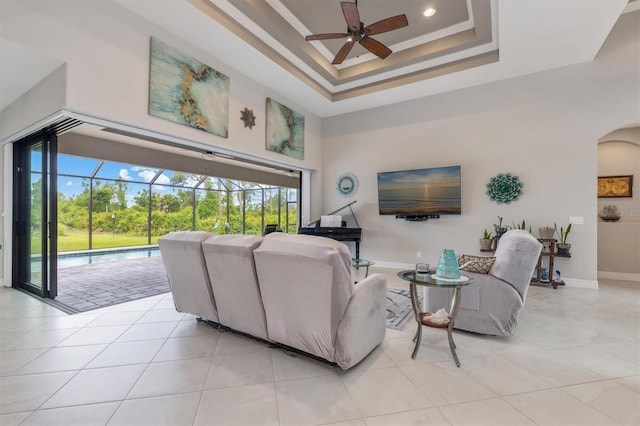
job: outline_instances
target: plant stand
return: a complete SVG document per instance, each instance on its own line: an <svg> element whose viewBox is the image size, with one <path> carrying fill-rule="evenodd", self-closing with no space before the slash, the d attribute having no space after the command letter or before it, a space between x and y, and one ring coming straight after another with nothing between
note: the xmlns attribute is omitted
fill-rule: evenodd
<svg viewBox="0 0 640 426"><path fill-rule="evenodd" d="M538 260L535 271L535 275L531 278L531 284L535 285L552 286L554 290L560 285L565 285L564 281L554 281L553 279L555 260L557 258L571 258L571 254L564 255L558 254L556 249L557 241L556 239L543 239L539 238L538 240L543 244L543 248ZM494 253L499 242L500 237L493 237L492 239L491 248L487 250L479 250L482 252L489 252ZM541 271L546 263L549 273L547 279L543 279Z"/></svg>
<svg viewBox="0 0 640 426"><path fill-rule="evenodd" d="M480 249L480 252L488 252L492 253L496 250L500 237L496 236L495 236L491 238L491 243L488 249Z"/></svg>
<svg viewBox="0 0 640 426"><path fill-rule="evenodd" d="M557 281L553 280L555 258L558 257L570 258L570 255L559 255L556 251L556 246L557 240L553 239L537 239L543 244L543 248L537 263L535 274L531 281L531 284L547 285L551 285L553 289L557 289L558 285L565 285L564 280ZM547 279L543 279L541 273L543 266L546 262L549 273Z"/></svg>

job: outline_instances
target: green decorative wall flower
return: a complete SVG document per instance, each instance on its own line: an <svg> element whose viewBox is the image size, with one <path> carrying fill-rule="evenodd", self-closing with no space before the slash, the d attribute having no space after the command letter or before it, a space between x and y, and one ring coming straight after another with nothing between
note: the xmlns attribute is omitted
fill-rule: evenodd
<svg viewBox="0 0 640 426"><path fill-rule="evenodd" d="M508 204L518 199L522 192L523 183L519 181L518 176L513 176L509 173L504 174L499 174L495 177L491 178L488 184L486 185L487 189L486 193L491 200L495 201L499 204L503 203Z"/></svg>

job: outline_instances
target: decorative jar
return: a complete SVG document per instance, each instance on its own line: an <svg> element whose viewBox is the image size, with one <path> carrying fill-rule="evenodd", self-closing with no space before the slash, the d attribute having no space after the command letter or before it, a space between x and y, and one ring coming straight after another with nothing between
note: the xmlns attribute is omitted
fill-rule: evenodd
<svg viewBox="0 0 640 426"><path fill-rule="evenodd" d="M436 272L436 276L443 278L452 279L457 279L461 276L456 256L454 250L450 249L443 249L441 254Z"/></svg>

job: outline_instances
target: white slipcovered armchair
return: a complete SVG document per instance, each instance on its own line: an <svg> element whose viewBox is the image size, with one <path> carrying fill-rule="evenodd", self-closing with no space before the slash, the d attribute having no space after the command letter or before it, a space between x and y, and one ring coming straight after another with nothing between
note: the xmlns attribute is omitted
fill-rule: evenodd
<svg viewBox="0 0 640 426"><path fill-rule="evenodd" d="M474 279L474 284L461 288L460 307L453 328L490 335L508 336L513 333L523 310L532 275L543 245L529 233L523 230L512 230L505 233L500 239L495 255L495 262L488 274L482 274L464 271L462 273ZM435 312L439 309L450 305L452 289L424 287L424 309Z"/></svg>

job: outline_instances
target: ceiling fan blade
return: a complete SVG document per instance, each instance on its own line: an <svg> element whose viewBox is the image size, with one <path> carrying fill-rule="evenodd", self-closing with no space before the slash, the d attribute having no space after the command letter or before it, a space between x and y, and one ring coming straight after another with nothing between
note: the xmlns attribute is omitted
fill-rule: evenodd
<svg viewBox="0 0 640 426"><path fill-rule="evenodd" d="M372 53L376 55L382 59L384 59L392 53L392 50L387 47L383 44L372 38L367 36L360 40L360 44Z"/></svg>
<svg viewBox="0 0 640 426"><path fill-rule="evenodd" d="M349 28L352 28L356 30L360 28L360 19L357 4L349 2L341 2L342 11L346 21Z"/></svg>
<svg viewBox="0 0 640 426"><path fill-rule="evenodd" d="M332 62L332 64L341 64L344 60L351 50L355 42L355 38L346 42L339 51Z"/></svg>
<svg viewBox="0 0 640 426"><path fill-rule="evenodd" d="M335 39L348 37L350 35L347 33L326 33L324 34L309 35L304 38L308 41L319 40Z"/></svg>
<svg viewBox="0 0 640 426"><path fill-rule="evenodd" d="M379 21L368 26L364 28L368 35L373 35L382 33L408 26L408 21L406 15L402 14Z"/></svg>

